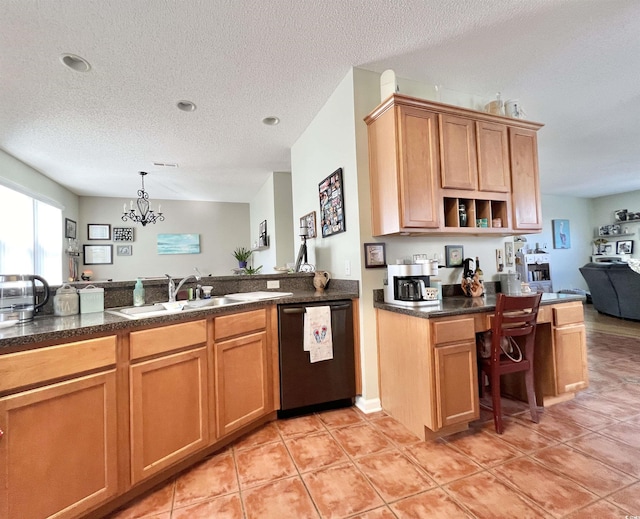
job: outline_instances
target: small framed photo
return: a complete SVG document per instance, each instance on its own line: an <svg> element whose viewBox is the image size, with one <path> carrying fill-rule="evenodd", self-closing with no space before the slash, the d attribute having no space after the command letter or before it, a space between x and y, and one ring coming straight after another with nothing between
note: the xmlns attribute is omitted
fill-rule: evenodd
<svg viewBox="0 0 640 519"><path fill-rule="evenodd" d="M464 258L463 245L446 245L445 249L446 267L451 268L462 267Z"/></svg>
<svg viewBox="0 0 640 519"><path fill-rule="evenodd" d="M622 241L617 241L616 244L616 254L629 254L633 253L633 240L624 240Z"/></svg>
<svg viewBox="0 0 640 519"><path fill-rule="evenodd" d="M113 227L113 235L112 237L113 241L134 241L133 228L131 227Z"/></svg>
<svg viewBox="0 0 640 519"><path fill-rule="evenodd" d="M386 267L386 256L385 243L364 243L365 261L365 268L382 268Z"/></svg>
<svg viewBox="0 0 640 519"><path fill-rule="evenodd" d="M111 226L108 224L88 224L88 240L110 240L111 236Z"/></svg>
<svg viewBox="0 0 640 519"><path fill-rule="evenodd" d="M84 264L87 265L113 264L113 245L83 245Z"/></svg>
<svg viewBox="0 0 640 519"><path fill-rule="evenodd" d="M69 218L65 218L65 238L77 239L77 223Z"/></svg>
<svg viewBox="0 0 640 519"><path fill-rule="evenodd" d="M317 236L316 229L316 213L317 212L313 211L307 214L300 218L300 230L306 227L307 231L306 237L309 239L315 238Z"/></svg>
<svg viewBox="0 0 640 519"><path fill-rule="evenodd" d="M132 256L132 245L117 245L116 248L116 254L119 256Z"/></svg>

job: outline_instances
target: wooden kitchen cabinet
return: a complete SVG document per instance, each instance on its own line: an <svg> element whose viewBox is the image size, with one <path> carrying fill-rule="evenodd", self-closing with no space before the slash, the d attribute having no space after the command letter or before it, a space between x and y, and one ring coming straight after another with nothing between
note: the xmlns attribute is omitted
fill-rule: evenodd
<svg viewBox="0 0 640 519"><path fill-rule="evenodd" d="M553 308L554 320L554 351L556 371L556 393L559 394L577 391L588 387L587 351L586 346L586 330L584 324L583 308L582 303L574 303Z"/></svg>
<svg viewBox="0 0 640 519"><path fill-rule="evenodd" d="M216 404L216 427L218 436L222 437L231 433L274 410L273 393L270 389L271 382L267 326L268 318L266 308L253 311L218 317L214 321L215 394Z"/></svg>
<svg viewBox="0 0 640 519"><path fill-rule="evenodd" d="M0 356L0 372L19 366L27 376L26 384L42 384L34 389L21 390L0 399L0 429L4 433L0 440L0 518L38 518L55 517L61 519L81 516L83 512L106 501L118 493L118 474L116 400L115 351L116 337L104 337L51 347L50 351L36 350ZM82 370L102 370L86 376L76 376L66 373L67 380L51 384L49 379L69 370L68 364L82 366ZM49 363L42 363L42 358L48 358Z"/></svg>
<svg viewBox="0 0 640 519"><path fill-rule="evenodd" d="M372 232L374 236L429 229L436 229L440 226L441 200L439 194L439 180L438 121L436 113L416 107L400 106L390 108L379 115L369 126L369 144L372 215Z"/></svg>
<svg viewBox="0 0 640 519"><path fill-rule="evenodd" d="M461 319L442 319L434 320L432 324L432 335L434 344L435 388L437 407L437 425L438 429L459 424L464 424L479 418L479 405L474 318L463 318Z"/></svg>
<svg viewBox="0 0 640 519"><path fill-rule="evenodd" d="M441 233L452 234L500 234L541 230L536 131L543 125L400 95L395 93L365 118L369 134L369 160L373 235ZM461 203L466 206L468 217L466 226L459 225L458 210ZM486 227L476 223L486 218Z"/></svg>
<svg viewBox="0 0 640 519"><path fill-rule="evenodd" d="M537 136L535 131L521 128L509 127L509 141L511 168L512 192L512 225L514 231L540 232L542 228L541 203L539 181L537 146Z"/></svg>
<svg viewBox="0 0 640 519"><path fill-rule="evenodd" d="M130 388L130 420L131 482L135 484L208 445L209 441L209 413L207 344L206 321L202 320L132 332L130 338L131 364L129 368Z"/></svg>
<svg viewBox="0 0 640 519"><path fill-rule="evenodd" d="M473 318L430 320L377 309L378 347L380 363L380 389L382 408L419 437L425 439L437 432L441 434L466 429L467 423L479 417L478 390Z"/></svg>

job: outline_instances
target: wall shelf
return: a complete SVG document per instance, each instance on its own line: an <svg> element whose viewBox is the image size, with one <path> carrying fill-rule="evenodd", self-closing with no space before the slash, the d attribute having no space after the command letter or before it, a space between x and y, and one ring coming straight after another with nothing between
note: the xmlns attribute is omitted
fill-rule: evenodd
<svg viewBox="0 0 640 519"><path fill-rule="evenodd" d="M625 234L620 234L600 235L595 235L594 238L595 239L621 238L626 237L633 236L636 234L634 233L623 233Z"/></svg>

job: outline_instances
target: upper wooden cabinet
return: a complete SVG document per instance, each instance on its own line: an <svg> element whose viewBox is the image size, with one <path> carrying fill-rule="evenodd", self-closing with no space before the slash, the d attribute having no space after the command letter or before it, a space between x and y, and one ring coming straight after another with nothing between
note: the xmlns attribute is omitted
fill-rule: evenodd
<svg viewBox="0 0 640 519"><path fill-rule="evenodd" d="M369 134L370 179L373 235L438 233L449 234L506 234L541 230L540 197L539 193L536 132L542 124L498 116L472 110L394 94L365 118ZM467 226L460 225L457 209L464 204L467 214Z"/></svg>
<svg viewBox="0 0 640 519"><path fill-rule="evenodd" d="M418 108L406 106L391 106L376 118L375 123L369 126L369 145L373 235L382 235L421 229L437 229L440 224L439 170L438 131L438 122L436 113Z"/></svg>

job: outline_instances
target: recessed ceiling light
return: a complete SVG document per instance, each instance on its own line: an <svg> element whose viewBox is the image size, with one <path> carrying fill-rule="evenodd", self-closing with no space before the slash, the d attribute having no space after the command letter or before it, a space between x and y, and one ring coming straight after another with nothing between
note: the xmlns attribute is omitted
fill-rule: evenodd
<svg viewBox="0 0 640 519"><path fill-rule="evenodd" d="M176 106L181 110L187 112L192 112L196 110L196 106L193 102L185 100L182 100L178 102Z"/></svg>
<svg viewBox="0 0 640 519"><path fill-rule="evenodd" d="M92 68L88 61L81 57L73 54L65 53L60 58L63 64L75 71L80 72L87 72Z"/></svg>
<svg viewBox="0 0 640 519"><path fill-rule="evenodd" d="M279 124L280 120L278 117L272 116L268 116L270 117L265 117L262 121L265 125L274 126Z"/></svg>
<svg viewBox="0 0 640 519"><path fill-rule="evenodd" d="M177 163L159 162L153 162L153 165L159 167L177 168L178 166L178 164Z"/></svg>

